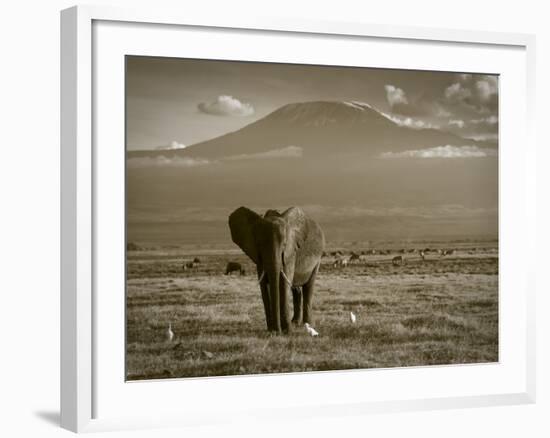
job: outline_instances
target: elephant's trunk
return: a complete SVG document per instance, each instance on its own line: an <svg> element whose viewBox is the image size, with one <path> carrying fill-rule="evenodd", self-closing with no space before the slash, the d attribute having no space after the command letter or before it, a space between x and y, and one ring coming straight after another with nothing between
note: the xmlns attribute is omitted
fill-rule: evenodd
<svg viewBox="0 0 550 438"><path fill-rule="evenodd" d="M280 297L280 275L282 263L281 260L272 260L266 271L267 272L269 287L269 293L271 312L272 330L278 333L282 332L281 331ZM276 258L275 254L272 258Z"/></svg>

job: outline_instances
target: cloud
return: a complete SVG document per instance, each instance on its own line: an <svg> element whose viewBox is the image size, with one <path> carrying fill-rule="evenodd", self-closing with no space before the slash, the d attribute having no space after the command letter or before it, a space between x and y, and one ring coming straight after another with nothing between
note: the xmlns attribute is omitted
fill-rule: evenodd
<svg viewBox="0 0 550 438"><path fill-rule="evenodd" d="M439 129L439 126L433 124L420 119L416 119L409 117L401 117L393 115L388 114L381 111L380 110L380 114L400 126L415 129Z"/></svg>
<svg viewBox="0 0 550 438"><path fill-rule="evenodd" d="M160 150L172 150L183 149L187 147L185 144L177 142L178 141L172 141L169 145L161 146L160 146L155 149Z"/></svg>
<svg viewBox="0 0 550 438"><path fill-rule="evenodd" d="M415 102L411 103L404 90L395 86L395 85L388 84L383 87L386 91L386 98L391 109L391 112L395 114L400 114L406 116L419 116L427 114L423 104L422 100L419 102Z"/></svg>
<svg viewBox="0 0 550 438"><path fill-rule="evenodd" d="M255 113L254 107L248 103L244 103L234 97L226 95L219 95L215 101L207 103L199 103L198 108L201 112L212 115L225 116L249 116Z"/></svg>
<svg viewBox="0 0 550 438"><path fill-rule="evenodd" d="M408 104L408 100L404 91L401 89L392 85L388 84L389 85L385 85L386 95L390 107L393 107L398 104Z"/></svg>
<svg viewBox="0 0 550 438"><path fill-rule="evenodd" d="M489 139L493 140L496 139L498 132L498 118L495 114L490 116L467 120L457 119L450 119L448 122L448 131L458 133L461 137L475 140L482 139Z"/></svg>
<svg viewBox="0 0 550 438"><path fill-rule="evenodd" d="M497 156L497 152L495 149L481 148L474 146L458 146L447 145L430 148L417 150L411 150L400 152L388 152L381 154L381 158L386 158L390 159L397 158L477 158L493 156Z"/></svg>
<svg viewBox="0 0 550 438"><path fill-rule="evenodd" d="M448 86L444 91L444 100L448 105L457 106L474 111L481 114L494 113L498 108L498 76L484 75L460 74L458 77L458 81Z"/></svg>
<svg viewBox="0 0 550 438"><path fill-rule="evenodd" d="M211 163L210 161L201 158L181 157L176 156L168 157L161 155L160 156L150 157L135 157L127 160L127 166L132 168L153 167L181 167L186 168L190 167L203 166Z"/></svg>
<svg viewBox="0 0 550 438"><path fill-rule="evenodd" d="M484 134L477 134L469 135L468 138L477 141L489 141L493 142L498 140L498 133L486 133Z"/></svg>
<svg viewBox="0 0 550 438"><path fill-rule="evenodd" d="M493 95L495 95L498 91L498 87L497 78L494 76L485 76L483 80L477 81L475 85L480 99L484 102L489 102Z"/></svg>
<svg viewBox="0 0 550 438"><path fill-rule="evenodd" d="M461 129L464 127L465 123L463 120L457 119L452 119L454 120L449 120L448 124L452 126L456 126Z"/></svg>
<svg viewBox="0 0 550 438"><path fill-rule="evenodd" d="M463 101L471 97L472 93L469 89L464 87L462 84L457 82L447 87L444 92L444 95L447 100L454 101Z"/></svg>
<svg viewBox="0 0 550 438"><path fill-rule="evenodd" d="M296 146L291 145L283 148L279 149L272 150L265 152L250 154L244 154L232 156L225 157L224 160L230 160L228 161L239 160L259 159L282 158L301 158L303 155L303 148Z"/></svg>
<svg viewBox="0 0 550 438"><path fill-rule="evenodd" d="M148 156L142 157L134 157L127 160L127 166L132 168L159 167L173 167L188 168L208 165L213 164L220 164L226 161L253 160L262 159L287 158L301 158L303 155L303 148L296 146L288 146L283 148L257 153L236 155L223 157L217 160L209 160L198 157L194 158L192 157L168 156L161 155L152 157Z"/></svg>
<svg viewBox="0 0 550 438"><path fill-rule="evenodd" d="M434 112L436 117L445 118L449 117L451 116L451 112L441 106L441 104L436 102L435 104L434 102Z"/></svg>
<svg viewBox="0 0 550 438"><path fill-rule="evenodd" d="M474 124L479 124L494 125L498 124L498 117L494 115L488 117L477 119L473 119L469 121L469 123Z"/></svg>

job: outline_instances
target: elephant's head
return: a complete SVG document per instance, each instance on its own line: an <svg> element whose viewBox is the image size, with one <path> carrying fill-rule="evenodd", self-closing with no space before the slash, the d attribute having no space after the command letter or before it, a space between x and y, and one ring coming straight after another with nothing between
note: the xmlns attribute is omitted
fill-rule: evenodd
<svg viewBox="0 0 550 438"><path fill-rule="evenodd" d="M293 207L281 214L274 210L268 210L263 217L245 207L240 207L229 216L229 223L232 239L257 266L261 281L265 274L269 287L268 304L266 304L266 317L269 329L276 331L281 331L281 316L283 328L287 325L285 319L287 315L287 293L292 285L299 249L304 248L307 231L307 223L305 215L300 208ZM287 284L280 284L281 280Z"/></svg>

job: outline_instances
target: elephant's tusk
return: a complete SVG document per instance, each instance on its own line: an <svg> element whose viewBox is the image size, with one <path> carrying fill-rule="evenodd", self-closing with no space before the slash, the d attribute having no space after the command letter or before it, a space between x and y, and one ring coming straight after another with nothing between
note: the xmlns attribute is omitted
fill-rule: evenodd
<svg viewBox="0 0 550 438"><path fill-rule="evenodd" d="M258 283L261 283L265 275L265 271L262 271L262 272L258 280Z"/></svg>
<svg viewBox="0 0 550 438"><path fill-rule="evenodd" d="M290 280L288 278L284 272L284 270L281 270L281 274L283 278L289 286L292 286L292 284ZM265 275L265 271L262 271L262 272L259 278L258 279L258 283L261 283Z"/></svg>
<svg viewBox="0 0 550 438"><path fill-rule="evenodd" d="M286 282L288 285L292 287L292 283L291 282L288 278L284 272L285 271L281 269L281 273L283 278Z"/></svg>

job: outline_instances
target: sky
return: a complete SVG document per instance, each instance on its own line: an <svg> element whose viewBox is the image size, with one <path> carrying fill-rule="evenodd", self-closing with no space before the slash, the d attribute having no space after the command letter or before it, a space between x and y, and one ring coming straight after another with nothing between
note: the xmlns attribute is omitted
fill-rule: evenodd
<svg viewBox="0 0 550 438"><path fill-rule="evenodd" d="M498 77L479 74L342 67L240 62L128 56L126 70L127 150L181 148L237 130L265 116L288 103L324 100L335 101L359 101L368 103L399 123L419 128L433 127L469 138L495 140L498 132Z"/></svg>

